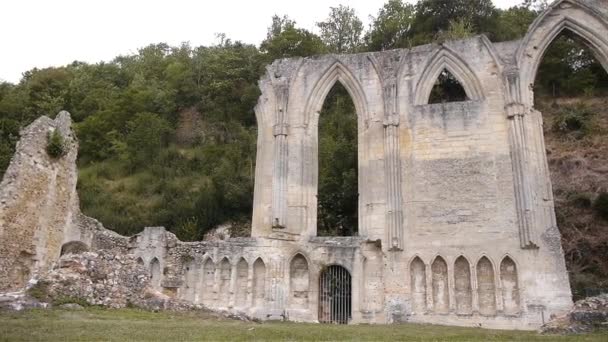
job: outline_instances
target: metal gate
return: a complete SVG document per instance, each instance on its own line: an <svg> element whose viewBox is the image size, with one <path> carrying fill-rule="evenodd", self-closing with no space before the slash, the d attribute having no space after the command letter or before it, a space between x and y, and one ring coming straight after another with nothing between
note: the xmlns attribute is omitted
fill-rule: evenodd
<svg viewBox="0 0 608 342"><path fill-rule="evenodd" d="M319 279L319 323L347 324L352 317L351 308L351 275L343 266L333 265L324 269L321 273Z"/></svg>

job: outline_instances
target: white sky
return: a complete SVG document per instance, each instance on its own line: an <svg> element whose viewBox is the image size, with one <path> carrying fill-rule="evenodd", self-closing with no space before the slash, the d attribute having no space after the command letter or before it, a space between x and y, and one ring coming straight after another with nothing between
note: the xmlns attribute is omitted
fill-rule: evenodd
<svg viewBox="0 0 608 342"><path fill-rule="evenodd" d="M354 8L367 27L369 15L375 15L387 0L183 0L162 1L158 0L1 0L0 11L0 80L17 83L23 72L36 67L41 68L68 64L75 60L90 62L108 61L119 55L135 53L137 49L152 43L164 42L175 46L183 42L190 42L192 46L209 45L216 42L215 33L224 32L228 38L258 45L265 37L273 14L286 14L297 22L298 26L317 32L315 22L324 20L329 12L329 7L343 4ZM498 7L504 8L519 4L523 0L493 0Z"/></svg>

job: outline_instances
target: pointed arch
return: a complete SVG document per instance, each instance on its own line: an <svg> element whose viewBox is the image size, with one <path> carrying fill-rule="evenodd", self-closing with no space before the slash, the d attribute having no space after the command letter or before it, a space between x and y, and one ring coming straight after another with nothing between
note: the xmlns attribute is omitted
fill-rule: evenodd
<svg viewBox="0 0 608 342"><path fill-rule="evenodd" d="M262 258L260 257L256 259L253 265L253 305L257 307L263 307L265 303L266 289L266 266Z"/></svg>
<svg viewBox="0 0 608 342"><path fill-rule="evenodd" d="M231 287L230 289L232 266L228 258L224 257L220 262L219 267L219 292L220 302L218 303L220 307L229 307L230 303L231 293Z"/></svg>
<svg viewBox="0 0 608 342"><path fill-rule="evenodd" d="M477 263L476 271L477 275L477 284L479 307L480 313L484 315L496 315L496 296L495 273L493 264L487 256L482 256Z"/></svg>
<svg viewBox="0 0 608 342"><path fill-rule="evenodd" d="M242 256L238 262L236 268L236 306L242 307L247 305L248 279L249 266L246 260Z"/></svg>
<svg viewBox="0 0 608 342"><path fill-rule="evenodd" d="M351 71L340 61L336 60L329 68L324 71L321 77L316 83L306 102L305 112L305 125L309 127L317 127L315 120L319 117L315 114L321 110L327 95L336 82L340 82L348 92L354 104L358 116L365 120L369 117L367 100L363 88L360 83Z"/></svg>
<svg viewBox="0 0 608 342"><path fill-rule="evenodd" d="M594 54L596 58L608 73L608 35L608 18L604 15L581 1L571 0L561 0L554 3L533 22L521 43L516 53L517 62L522 80L521 86L523 100L533 104L533 93L530 86L534 84L539 66L549 45L565 30L569 30L581 39Z"/></svg>
<svg viewBox="0 0 608 342"><path fill-rule="evenodd" d="M503 309L504 313L508 315L517 315L520 311L520 294L518 280L518 271L517 266L513 259L509 256L505 256L500 265L500 280L502 293Z"/></svg>
<svg viewBox="0 0 608 342"><path fill-rule="evenodd" d="M305 309L308 307L310 294L310 277L309 264L306 258L301 253L297 253L290 261L289 273L290 295L290 305L295 308Z"/></svg>
<svg viewBox="0 0 608 342"><path fill-rule="evenodd" d="M159 290L160 290L161 286L161 277L162 277L160 264L159 260L155 257L150 261L150 277L151 283L154 289Z"/></svg>
<svg viewBox="0 0 608 342"><path fill-rule="evenodd" d="M433 305L433 312L443 314L449 312L449 293L448 270L446 261L441 256L437 256L434 260L431 266L432 276Z"/></svg>
<svg viewBox="0 0 608 342"><path fill-rule="evenodd" d="M454 284L456 308L457 314L472 314L472 292L471 279L470 262L462 255L455 260L454 267Z"/></svg>
<svg viewBox="0 0 608 342"><path fill-rule="evenodd" d="M410 263L410 287L412 295L412 309L413 313L422 313L426 312L427 308L427 301L426 299L427 295L426 272L426 266L420 257L416 256Z"/></svg>
<svg viewBox="0 0 608 342"><path fill-rule="evenodd" d="M208 304L212 302L214 297L213 295L215 280L215 264L212 258L208 257L203 261L202 276L203 277L202 282L203 286L201 288L201 296L204 304Z"/></svg>
<svg viewBox="0 0 608 342"><path fill-rule="evenodd" d="M427 104L435 82L442 72L446 70L452 74L460 83L464 89L469 100L479 101L484 98L481 84L474 71L454 52L443 45L430 59L420 75L415 91L414 102L415 105L423 105Z"/></svg>

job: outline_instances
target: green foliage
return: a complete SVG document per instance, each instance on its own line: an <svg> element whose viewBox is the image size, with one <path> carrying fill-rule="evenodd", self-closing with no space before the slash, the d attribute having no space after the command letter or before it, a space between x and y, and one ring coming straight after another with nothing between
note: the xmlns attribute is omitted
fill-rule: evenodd
<svg viewBox="0 0 608 342"><path fill-rule="evenodd" d="M27 294L32 297L40 301L45 302L49 301L50 300L48 292L48 289L49 283L44 281L39 281L27 290Z"/></svg>
<svg viewBox="0 0 608 342"><path fill-rule="evenodd" d="M269 27L267 37L262 43L260 47L261 51L267 54L267 59L269 62L275 59L302 56L310 56L324 53L326 50L325 46L320 37L306 30L297 28L294 21L290 20L287 16L281 17L275 15L272 19L272 25Z"/></svg>
<svg viewBox="0 0 608 342"><path fill-rule="evenodd" d="M467 96L465 90L457 79L447 70L443 70L440 74L435 84L432 89L430 94L428 103L432 104L437 103L452 102L463 101L467 100Z"/></svg>
<svg viewBox="0 0 608 342"><path fill-rule="evenodd" d="M356 15L354 9L340 4L338 7L330 7L330 13L326 21L316 23L321 32L321 38L328 48L330 52L337 53L351 53L356 51L360 48L361 42L361 37L363 30L363 25L361 21Z"/></svg>
<svg viewBox="0 0 608 342"><path fill-rule="evenodd" d="M608 75L601 65L597 61L590 50L572 33L566 30L554 40L547 50L537 73L535 85L535 92L541 95L556 97L564 97L585 95L587 96L592 95L595 91L599 93L608 89Z"/></svg>
<svg viewBox="0 0 608 342"><path fill-rule="evenodd" d="M594 209L598 216L606 220L608 220L608 193L604 192L603 192L596 198L593 204Z"/></svg>
<svg viewBox="0 0 608 342"><path fill-rule="evenodd" d="M565 136L570 136L577 139L581 138L588 134L592 127L592 120L595 113L582 103L579 103L575 105L569 105L561 107L555 119L554 118L552 129L556 132L562 133Z"/></svg>
<svg viewBox="0 0 608 342"><path fill-rule="evenodd" d="M369 31L365 34L366 49L370 51L379 51L400 48L411 47L409 43L412 23L414 19L415 11L414 5L405 3L401 0L389 0L379 11L372 24Z"/></svg>
<svg viewBox="0 0 608 342"><path fill-rule="evenodd" d="M60 306L64 304L77 304L83 307L87 307L91 305L85 300L86 299L68 296L59 296L61 297L53 298L52 303L52 305L56 306Z"/></svg>
<svg viewBox="0 0 608 342"><path fill-rule="evenodd" d="M56 159L61 157L66 154L66 149L65 142L63 137L56 128L53 132L48 134L47 139L47 143L46 150L49 156Z"/></svg>
<svg viewBox="0 0 608 342"><path fill-rule="evenodd" d="M469 23L474 29L476 33L486 33L493 39L499 12L493 5L491 0L454 0L450 1L440 0L420 0L416 6L416 14L412 28L412 39L416 45L431 42L438 32L449 30L450 23L459 21Z"/></svg>
<svg viewBox="0 0 608 342"><path fill-rule="evenodd" d="M456 20L450 20L448 29L444 31L442 30L436 34L435 41L440 43L451 40L455 40L467 38L473 36L474 32L473 25L465 19L460 19Z"/></svg>

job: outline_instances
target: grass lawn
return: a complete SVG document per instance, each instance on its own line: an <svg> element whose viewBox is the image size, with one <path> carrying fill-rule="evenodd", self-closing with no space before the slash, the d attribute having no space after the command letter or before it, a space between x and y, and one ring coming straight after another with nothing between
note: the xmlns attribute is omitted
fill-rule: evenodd
<svg viewBox="0 0 608 342"><path fill-rule="evenodd" d="M269 323L254 323L214 318L198 313L155 313L129 309L119 310L110 310L95 308L88 308L81 311L51 310L37 310L15 313L0 313L0 341L72 341L76 340L113 341L164 341L209 340L252 341L275 340L295 341L306 340L404 341L600 341L608 341L608 333L574 336L547 336L531 332L501 331L412 324L376 326L364 325L344 326L277 322Z"/></svg>

